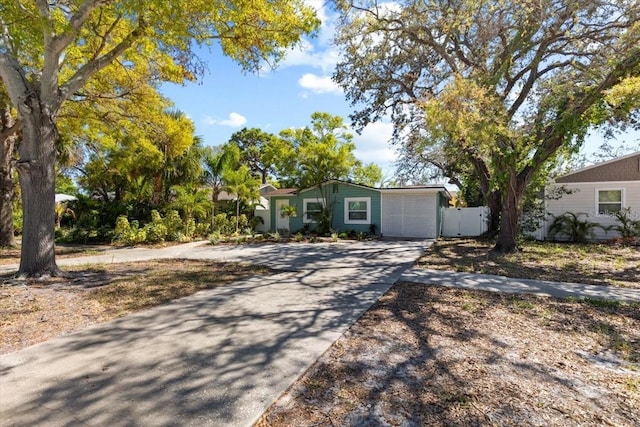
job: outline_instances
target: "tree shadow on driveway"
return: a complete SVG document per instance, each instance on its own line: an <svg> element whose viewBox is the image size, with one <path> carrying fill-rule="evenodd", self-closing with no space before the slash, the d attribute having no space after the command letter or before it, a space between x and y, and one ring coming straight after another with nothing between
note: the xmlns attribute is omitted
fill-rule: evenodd
<svg viewBox="0 0 640 427"><path fill-rule="evenodd" d="M420 246L397 243L332 251L311 256L309 252L299 252L298 259L306 259L291 265L297 270L243 280L224 287L203 291L170 304L100 325L14 353L0 357L0 415L6 425L69 425L83 423L91 425L249 425L352 323L387 290L419 254ZM295 256L293 249L283 250L274 256L282 261Z"/></svg>

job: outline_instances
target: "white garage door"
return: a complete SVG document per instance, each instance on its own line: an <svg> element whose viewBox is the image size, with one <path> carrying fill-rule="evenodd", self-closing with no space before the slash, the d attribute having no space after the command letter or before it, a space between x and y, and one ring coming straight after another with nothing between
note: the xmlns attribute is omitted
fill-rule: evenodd
<svg viewBox="0 0 640 427"><path fill-rule="evenodd" d="M382 206L381 231L384 236L393 237L420 238L433 238L437 237L436 224L436 196L423 194L419 195L405 194L382 194Z"/></svg>

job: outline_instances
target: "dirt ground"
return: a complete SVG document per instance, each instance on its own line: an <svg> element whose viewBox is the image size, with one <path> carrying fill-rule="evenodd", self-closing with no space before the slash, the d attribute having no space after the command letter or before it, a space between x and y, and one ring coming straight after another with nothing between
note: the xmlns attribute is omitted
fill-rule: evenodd
<svg viewBox="0 0 640 427"><path fill-rule="evenodd" d="M596 426L640 426L640 306L597 301L586 302L458 290L399 282L316 362L314 366L280 398L260 420L258 426L446 426L453 425ZM199 261L165 260L154 262L77 267L76 278L24 283L4 277L0 286L0 353L7 353L120 316L250 275L256 270L237 265ZM482 243L459 241L457 245L442 240L418 262L426 268L450 268L489 273L497 271L534 277L567 277L584 282L608 269L605 286L618 283L635 285L639 265L638 248L598 248L599 255L574 247L528 249L516 259L495 260L487 256L488 247ZM6 253L6 261L16 256Z"/></svg>
<svg viewBox="0 0 640 427"><path fill-rule="evenodd" d="M473 426L477 425L526 426L638 426L640 417L640 307L547 299L525 296L506 296L484 292L472 292L399 282L316 362L314 366L271 407L257 426Z"/></svg>
<svg viewBox="0 0 640 427"><path fill-rule="evenodd" d="M130 313L166 303L202 290L224 285L247 276L267 272L264 268L232 263L175 259L169 260L74 267L66 270L73 274L72 278L55 278L44 281L15 281L8 275L1 277L0 292L0 354L16 351L28 346L79 330L91 325L124 316Z"/></svg>
<svg viewBox="0 0 640 427"><path fill-rule="evenodd" d="M439 239L421 258L416 265L430 269L498 275L516 278L530 278L543 280L623 287L640 289L640 246L625 246L612 243L580 244L527 241L521 244L521 251L498 257L491 256L493 241L476 239Z"/></svg>

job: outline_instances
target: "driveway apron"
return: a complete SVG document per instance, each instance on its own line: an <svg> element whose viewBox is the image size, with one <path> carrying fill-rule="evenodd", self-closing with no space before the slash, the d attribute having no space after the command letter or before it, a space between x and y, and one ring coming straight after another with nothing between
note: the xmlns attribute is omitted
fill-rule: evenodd
<svg viewBox="0 0 640 427"><path fill-rule="evenodd" d="M143 259L175 257L254 262L281 270L273 275L251 278L220 288L204 291L170 304L105 323L13 353L0 356L0 419L3 426L45 425L148 426L249 426L291 384L367 309L384 293L417 258L430 242L426 241L373 241L369 242L304 244L274 244L214 247L206 245L187 245L154 254L141 251L136 255ZM117 251L96 258L113 262L136 259L120 259ZM87 257L77 260L64 260L63 264L96 262Z"/></svg>

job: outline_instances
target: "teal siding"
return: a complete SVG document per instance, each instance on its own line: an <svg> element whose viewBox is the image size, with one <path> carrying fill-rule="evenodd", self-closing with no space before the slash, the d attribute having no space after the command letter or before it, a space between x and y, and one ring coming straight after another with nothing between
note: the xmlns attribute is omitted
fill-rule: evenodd
<svg viewBox="0 0 640 427"><path fill-rule="evenodd" d="M440 237L442 233L442 220L443 214L441 209L446 208L449 206L449 200L442 192L438 192L436 211L436 230L437 234L436 237Z"/></svg>
<svg viewBox="0 0 640 427"><path fill-rule="evenodd" d="M370 224L375 224L376 233L380 233L381 215L381 195L379 191L345 183L330 183L323 187L323 192L329 196L327 201L332 207L332 228L338 232L353 230L357 232L369 232L370 228ZM276 217L280 213L276 211L276 200L283 199L288 199L290 205L296 206L297 216L289 218L290 232L295 233L303 229L306 224L304 222L304 199L316 199L323 200L319 189L311 189L292 196L275 196L271 198L271 217L272 231L275 231ZM370 216L369 221L365 224L345 224L345 198L359 198L365 197L370 198ZM313 231L315 224L312 223L308 225Z"/></svg>

